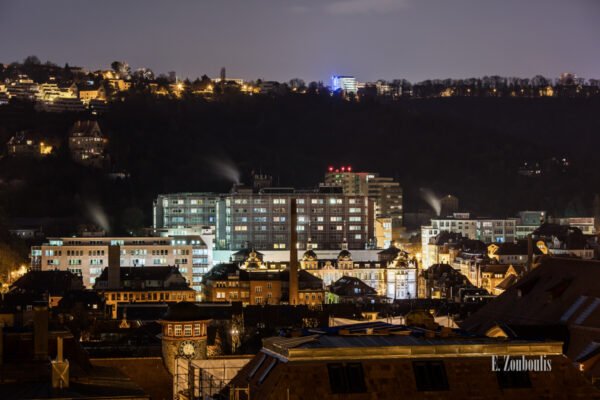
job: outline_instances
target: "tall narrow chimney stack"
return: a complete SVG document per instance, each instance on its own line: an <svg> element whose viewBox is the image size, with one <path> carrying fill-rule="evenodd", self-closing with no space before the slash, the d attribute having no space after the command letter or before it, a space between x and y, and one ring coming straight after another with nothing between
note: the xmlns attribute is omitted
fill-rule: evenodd
<svg viewBox="0 0 600 400"><path fill-rule="evenodd" d="M116 246L110 245L108 251L108 289L119 289L120 285L120 245L114 245Z"/></svg>
<svg viewBox="0 0 600 400"><path fill-rule="evenodd" d="M289 305L298 305L298 261L297 238L297 208L296 199L292 198L290 201L290 245L290 256L289 279Z"/></svg>
<svg viewBox="0 0 600 400"><path fill-rule="evenodd" d="M528 234L527 237L528 250L527 267L527 271L531 271L533 267L533 243L532 234Z"/></svg>
<svg viewBox="0 0 600 400"><path fill-rule="evenodd" d="M40 360L47 361L48 357L48 308L47 304L39 304L34 306L34 356L35 360Z"/></svg>

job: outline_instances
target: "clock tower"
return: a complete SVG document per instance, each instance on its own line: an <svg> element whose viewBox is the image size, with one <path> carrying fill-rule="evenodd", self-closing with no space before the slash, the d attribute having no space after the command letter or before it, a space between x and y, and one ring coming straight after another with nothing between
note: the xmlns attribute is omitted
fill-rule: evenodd
<svg viewBox="0 0 600 400"><path fill-rule="evenodd" d="M175 362L175 358L194 359L206 359L207 331L207 327L211 320L205 314L204 310L192 303L184 302L179 303L171 304L167 313L158 321L162 326L162 350L163 360L168 371L173 375Z"/></svg>

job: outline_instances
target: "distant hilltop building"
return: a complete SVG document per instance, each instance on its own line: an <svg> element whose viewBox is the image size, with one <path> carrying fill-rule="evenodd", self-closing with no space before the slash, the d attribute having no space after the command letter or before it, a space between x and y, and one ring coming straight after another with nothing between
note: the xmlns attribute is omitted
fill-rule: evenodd
<svg viewBox="0 0 600 400"><path fill-rule="evenodd" d="M51 154L53 149L53 146L40 140L37 136L26 131L21 131L17 133L8 141L7 146L8 154L17 157L24 156L39 157Z"/></svg>
<svg viewBox="0 0 600 400"><path fill-rule="evenodd" d="M347 93L352 93L357 94L358 86L356 78L352 76L332 76L332 91L342 90Z"/></svg>
<svg viewBox="0 0 600 400"><path fill-rule="evenodd" d="M104 150L106 141L97 122L88 120L89 121L77 121L72 128L69 139L69 146L73 159L77 162L88 166L101 167L105 157Z"/></svg>

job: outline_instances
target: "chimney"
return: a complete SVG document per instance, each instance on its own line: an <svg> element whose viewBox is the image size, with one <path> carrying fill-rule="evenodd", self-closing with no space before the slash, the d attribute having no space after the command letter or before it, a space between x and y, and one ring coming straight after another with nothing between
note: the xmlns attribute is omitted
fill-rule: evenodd
<svg viewBox="0 0 600 400"><path fill-rule="evenodd" d="M120 256L121 254L119 245L110 245L108 251L108 289L120 289Z"/></svg>
<svg viewBox="0 0 600 400"><path fill-rule="evenodd" d="M290 201L290 255L289 278L289 305L298 305L298 262L297 239L297 210L296 199L292 198Z"/></svg>
<svg viewBox="0 0 600 400"><path fill-rule="evenodd" d="M528 249L527 268L528 271L531 271L533 266L533 245L532 234L528 234L527 239Z"/></svg>
<svg viewBox="0 0 600 400"><path fill-rule="evenodd" d="M2 321L0 321L0 365L4 364L3 363L3 332L4 322Z"/></svg>
<svg viewBox="0 0 600 400"><path fill-rule="evenodd" d="M47 361L48 357L48 307L46 304L34 305L34 359Z"/></svg>
<svg viewBox="0 0 600 400"><path fill-rule="evenodd" d="M59 336L57 339L57 359L52 361L51 362L51 381L53 389L63 389L69 387L69 374L70 370L69 365L69 360L64 360L63 353L63 337Z"/></svg>

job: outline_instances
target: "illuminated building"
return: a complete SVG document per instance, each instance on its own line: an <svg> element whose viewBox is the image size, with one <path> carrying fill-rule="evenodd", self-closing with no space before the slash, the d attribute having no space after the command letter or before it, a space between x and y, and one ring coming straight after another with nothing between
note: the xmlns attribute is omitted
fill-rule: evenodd
<svg viewBox="0 0 600 400"><path fill-rule="evenodd" d="M377 295L387 297L391 299L408 299L417 297L417 261L409 258L409 254L399 249L391 248L379 252L377 261L354 261L351 252L343 248L335 259L319 259L311 248L304 253L300 262L301 269L308 272L322 280L327 287L345 276L357 278L375 290Z"/></svg>
<svg viewBox="0 0 600 400"><path fill-rule="evenodd" d="M423 264L425 268L437 261L431 260L426 256L425 248L430 242L434 238L441 232L457 233L468 239L479 240L485 243L500 242L513 242L516 238L516 228L519 218L494 219L486 218L471 218L469 213L454 213L452 217L440 218L431 219L431 225L421 227L421 237L423 249Z"/></svg>
<svg viewBox="0 0 600 400"><path fill-rule="evenodd" d="M486 290L491 294L498 295L505 291L510 286L515 283L520 276L525 272L525 267L517 265L495 264L497 265L488 265L483 268L481 272L481 287Z"/></svg>
<svg viewBox="0 0 600 400"><path fill-rule="evenodd" d="M240 86L244 86L244 80L239 78L225 78L224 81L225 83L229 83L231 82L236 84ZM214 78L212 81L216 84L220 84L221 80L221 78Z"/></svg>
<svg viewBox="0 0 600 400"><path fill-rule="evenodd" d="M6 91L10 98L17 98L17 99L34 101L38 95L39 85L35 83L25 75L20 75L16 81L6 85Z"/></svg>
<svg viewBox="0 0 600 400"><path fill-rule="evenodd" d="M180 302L185 301L192 302L196 300L196 293L189 285L181 274L177 267L157 267L143 268L118 266L119 280L115 287L111 287L109 279L110 271L110 265L102 270L102 274L95 279L94 290L104 298L107 310L113 319L117 318L117 309L119 304Z"/></svg>
<svg viewBox="0 0 600 400"><path fill-rule="evenodd" d="M343 166L336 168L330 166L325 174L325 184L331 185L342 186L344 194L353 195L361 195L366 196L376 201L376 218L392 218L393 229L402 226L403 208L402 202L403 196L402 187L390 177L380 177L378 173L353 171L352 166ZM397 235L393 235L393 240L395 240Z"/></svg>
<svg viewBox="0 0 600 400"><path fill-rule="evenodd" d="M322 187L317 190L301 191L290 188L264 188L255 193L250 190L241 190L228 194L200 193L188 193L159 195L154 205L154 228L158 230L165 229L174 229L183 231L193 228L209 227L215 231L215 249L220 250L239 250L250 246L258 250L286 250L289 242L289 201L296 198L298 205L298 249L305 248L310 233L314 248L326 250L339 248L345 236L350 249L363 249L374 246L374 202L365 196L343 194L328 187Z"/></svg>
<svg viewBox="0 0 600 400"><path fill-rule="evenodd" d="M89 101L94 99L101 100L106 100L107 96L104 87L96 83L92 84L87 83L83 83L77 86L78 98L85 104L89 103Z"/></svg>
<svg viewBox="0 0 600 400"><path fill-rule="evenodd" d="M595 221L595 217L568 217L566 218L550 218L550 222L555 223L559 225L573 227L577 228L581 230L583 234L590 235L596 235Z"/></svg>
<svg viewBox="0 0 600 400"><path fill-rule="evenodd" d="M49 144L39 140L33 135L25 131L20 131L8 141L7 146L8 154L12 156L28 156L37 157L51 154L53 146Z"/></svg>
<svg viewBox="0 0 600 400"><path fill-rule="evenodd" d="M375 219L375 235L377 243L377 247L382 249L389 248L392 244L392 218L386 218L380 217Z"/></svg>
<svg viewBox="0 0 600 400"><path fill-rule="evenodd" d="M201 278L208 270L207 248L200 236L182 236L173 238L157 237L71 237L49 238L49 242L39 246L33 246L31 250L31 270L57 270L70 271L82 277L85 286L91 287L108 264L108 250L110 245L119 245L121 253L120 260L120 265L124 267L143 267L150 268L155 267L178 266L180 272L196 291L201 291L200 284Z"/></svg>
<svg viewBox="0 0 600 400"><path fill-rule="evenodd" d="M158 321L161 325L162 355L167 370L173 375L176 361L185 360L201 360L207 358L207 328L212 319L206 315L202 308L190 303L183 302L170 305L167 313Z"/></svg>
<svg viewBox="0 0 600 400"><path fill-rule="evenodd" d="M97 122L89 120L87 121L77 121L71 129L69 140L69 148L74 160L85 165L100 167L104 159L104 152L105 142Z"/></svg>
<svg viewBox="0 0 600 400"><path fill-rule="evenodd" d="M347 93L352 93L357 94L357 79L352 76L332 76L332 91L342 90Z"/></svg>
<svg viewBox="0 0 600 400"><path fill-rule="evenodd" d="M518 213L519 217L519 221L516 228L516 239L526 239L529 234L530 234L545 221L547 217L547 213L544 211L522 211Z"/></svg>
<svg viewBox="0 0 600 400"><path fill-rule="evenodd" d="M45 83L39 85L39 91L37 95L37 100L42 101L51 101L59 97L64 97L62 92L56 83Z"/></svg>
<svg viewBox="0 0 600 400"><path fill-rule="evenodd" d="M75 97L65 97L61 96L53 99L54 100L36 103L36 110L42 110L48 112L81 112L86 110L85 106L82 101Z"/></svg>
<svg viewBox="0 0 600 400"><path fill-rule="evenodd" d="M233 263L225 264L220 264L211 269L205 276L202 283L204 287L205 300L211 302L241 302L246 305L280 304L289 302L289 263L262 263L256 252L252 251L246 261L240 264ZM323 281L304 270L300 270L298 274L298 304L302 304L314 306L321 304L325 301L325 292L323 288Z"/></svg>

